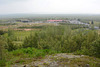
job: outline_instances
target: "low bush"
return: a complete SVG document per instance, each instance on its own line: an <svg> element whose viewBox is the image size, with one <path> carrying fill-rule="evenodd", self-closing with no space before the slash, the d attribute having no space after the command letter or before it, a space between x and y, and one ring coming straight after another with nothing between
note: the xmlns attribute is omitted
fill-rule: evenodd
<svg viewBox="0 0 100 67"><path fill-rule="evenodd" d="M42 57L49 54L53 54L58 53L57 51L46 49L40 49L32 48L28 47L30 48L23 48L11 51L10 53L14 56L17 56L22 57L20 56L32 57L36 58L37 57Z"/></svg>

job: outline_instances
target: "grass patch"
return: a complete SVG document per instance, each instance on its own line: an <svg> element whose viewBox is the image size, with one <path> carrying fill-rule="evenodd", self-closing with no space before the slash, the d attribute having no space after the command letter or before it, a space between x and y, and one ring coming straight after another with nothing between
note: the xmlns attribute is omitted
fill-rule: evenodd
<svg viewBox="0 0 100 67"><path fill-rule="evenodd" d="M35 60L36 59L42 59L44 56L54 54L58 52L56 51L55 51L47 49L42 49L28 48L23 48L19 49L12 51L7 54L11 55L9 56L10 58L8 60L7 65L10 66L8 65L17 63L22 64L29 63Z"/></svg>

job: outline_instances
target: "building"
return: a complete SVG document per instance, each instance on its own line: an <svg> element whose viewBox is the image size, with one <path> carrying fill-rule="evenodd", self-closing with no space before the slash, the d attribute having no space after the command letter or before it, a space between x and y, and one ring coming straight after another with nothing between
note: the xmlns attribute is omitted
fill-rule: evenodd
<svg viewBox="0 0 100 67"><path fill-rule="evenodd" d="M47 20L47 22L63 22L63 20Z"/></svg>
<svg viewBox="0 0 100 67"><path fill-rule="evenodd" d="M22 19L18 20L15 21L19 22L24 22L22 23L32 22L30 20L26 19Z"/></svg>

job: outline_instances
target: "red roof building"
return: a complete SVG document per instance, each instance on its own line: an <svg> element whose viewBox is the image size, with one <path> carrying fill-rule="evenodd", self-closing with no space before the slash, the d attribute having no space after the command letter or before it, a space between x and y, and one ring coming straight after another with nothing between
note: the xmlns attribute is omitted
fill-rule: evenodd
<svg viewBox="0 0 100 67"><path fill-rule="evenodd" d="M49 22L62 22L64 20L46 20Z"/></svg>

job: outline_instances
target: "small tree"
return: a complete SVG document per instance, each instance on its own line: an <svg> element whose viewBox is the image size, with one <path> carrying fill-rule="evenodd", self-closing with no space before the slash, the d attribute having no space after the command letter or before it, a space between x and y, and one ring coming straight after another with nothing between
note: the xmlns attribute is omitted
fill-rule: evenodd
<svg viewBox="0 0 100 67"><path fill-rule="evenodd" d="M13 34L12 30L8 29L8 37L12 36Z"/></svg>
<svg viewBox="0 0 100 67"><path fill-rule="evenodd" d="M79 21L80 21L80 19L76 19Z"/></svg>
<svg viewBox="0 0 100 67"><path fill-rule="evenodd" d="M7 47L8 51L11 51L17 49L17 46L13 44L12 40L9 38L8 37L7 43Z"/></svg>
<svg viewBox="0 0 100 67"><path fill-rule="evenodd" d="M94 56L99 57L100 59L100 38L98 39L94 42L92 46L93 46L93 50L92 51L94 52L92 52Z"/></svg>
<svg viewBox="0 0 100 67"><path fill-rule="evenodd" d="M92 22L91 20L91 24L94 24L93 20Z"/></svg>

